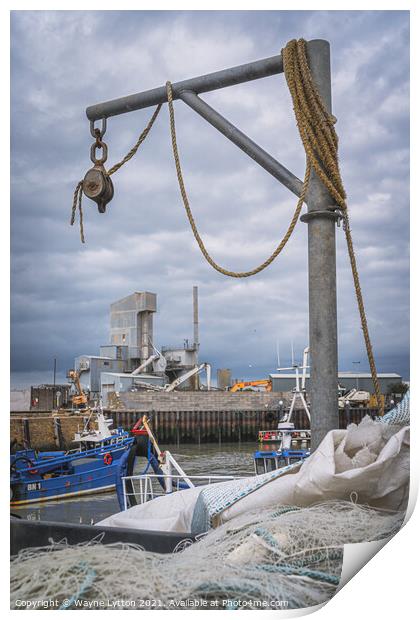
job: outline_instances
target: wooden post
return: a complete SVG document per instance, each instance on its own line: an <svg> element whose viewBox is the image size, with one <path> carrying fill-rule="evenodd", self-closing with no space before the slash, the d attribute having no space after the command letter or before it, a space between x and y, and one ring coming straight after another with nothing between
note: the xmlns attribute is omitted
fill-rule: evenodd
<svg viewBox="0 0 420 620"><path fill-rule="evenodd" d="M62 446L62 438L61 425L61 421L59 417L53 417L54 425L54 433L55 443L57 447L57 448L61 450Z"/></svg>
<svg viewBox="0 0 420 620"><path fill-rule="evenodd" d="M29 449L30 447L30 438L29 419L27 418L22 418L23 438L23 444L25 449Z"/></svg>

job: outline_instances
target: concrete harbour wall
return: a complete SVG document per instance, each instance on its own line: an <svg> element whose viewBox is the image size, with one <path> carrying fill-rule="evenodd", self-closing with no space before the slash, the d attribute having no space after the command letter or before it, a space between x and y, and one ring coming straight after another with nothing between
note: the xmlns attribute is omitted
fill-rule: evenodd
<svg viewBox="0 0 420 620"><path fill-rule="evenodd" d="M276 428L279 412L265 408L264 410L222 410L216 411L190 410L164 411L150 410L151 426L161 444L199 443L256 442L258 431ZM83 416L65 415L53 416L47 413L27 415L20 413L11 416L10 427L10 436L14 449L26 447L45 450L69 449L76 446L72 442L75 432L83 426ZM136 422L146 412L131 409L115 411L105 410L106 415L113 418L114 424L130 430ZM344 411L339 412L339 428L345 428L349 422L359 422L366 414L377 415L377 409L350 409L348 420ZM294 413L295 428L308 428L308 422L305 413L301 410Z"/></svg>

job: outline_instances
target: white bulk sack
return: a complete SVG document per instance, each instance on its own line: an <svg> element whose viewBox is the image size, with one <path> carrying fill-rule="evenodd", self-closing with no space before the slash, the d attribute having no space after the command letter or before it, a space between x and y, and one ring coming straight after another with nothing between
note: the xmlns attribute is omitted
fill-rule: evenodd
<svg viewBox="0 0 420 620"><path fill-rule="evenodd" d="M389 427L365 418L359 426L353 425L347 430L335 430L328 433L318 448L302 465L298 473L285 475L256 490L220 513L214 523L216 525L229 520L248 510L285 505L308 506L318 502L334 499L350 500L373 507L394 510L401 510L405 508L408 500L409 482L409 426L396 431L395 427ZM361 428L367 432L360 433Z"/></svg>
<svg viewBox="0 0 420 620"><path fill-rule="evenodd" d="M328 433L316 451L303 463L278 475L272 471L272 477L265 475L249 478L238 493L238 482L226 482L218 485L211 494L211 506L204 505L211 527L215 527L249 511L289 505L304 507L327 500L349 500L373 507L398 511L405 509L408 500L409 482L409 426L401 427L391 426L377 422L366 416L359 425L352 424L345 430L333 430ZM196 502L204 487L197 487L166 495L112 516L100 522L99 525L178 532L190 532L196 504L203 511L203 502ZM220 502L217 496L220 490ZM259 485L258 479L264 481Z"/></svg>
<svg viewBox="0 0 420 620"><path fill-rule="evenodd" d="M157 497L150 501L133 507L125 511L117 513L97 523L97 525L144 530L180 532L189 532L194 509L197 498L201 491L200 487L196 487Z"/></svg>

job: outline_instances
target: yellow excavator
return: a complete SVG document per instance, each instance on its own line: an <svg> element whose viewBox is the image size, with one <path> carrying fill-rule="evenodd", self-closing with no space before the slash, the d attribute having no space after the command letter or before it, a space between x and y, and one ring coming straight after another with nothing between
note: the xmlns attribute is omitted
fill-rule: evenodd
<svg viewBox="0 0 420 620"><path fill-rule="evenodd" d="M272 383L270 379L266 379L264 380L259 380L249 381L237 382L231 387L230 392L234 392L241 391L247 388L257 387L261 387L265 388L265 391L270 392L272 391Z"/></svg>
<svg viewBox="0 0 420 620"><path fill-rule="evenodd" d="M79 373L75 370L72 369L68 371L67 376L74 385L76 390L76 394L72 396L72 403L76 408L81 409L88 409L88 399L86 395L83 391L80 382L80 377Z"/></svg>

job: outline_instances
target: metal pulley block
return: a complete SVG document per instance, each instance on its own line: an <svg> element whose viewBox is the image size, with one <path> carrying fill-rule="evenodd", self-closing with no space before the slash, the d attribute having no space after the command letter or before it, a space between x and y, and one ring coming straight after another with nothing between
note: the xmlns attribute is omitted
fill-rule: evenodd
<svg viewBox="0 0 420 620"><path fill-rule="evenodd" d="M92 143L90 157L94 165L86 174L83 181L83 191L86 196L97 203L99 212L103 214L106 210L106 205L112 200L114 193L114 188L110 177L107 173L104 164L107 159L108 152L107 145L101 140L106 130L106 119L103 119L102 130L95 128L91 122L91 135L97 139L93 144ZM96 158L96 149L102 149L102 158Z"/></svg>
<svg viewBox="0 0 420 620"><path fill-rule="evenodd" d="M114 193L113 184L110 177L106 172L103 164L95 164L86 174L83 181L83 191L86 196L97 203L99 212L103 214L106 210L106 205L112 200Z"/></svg>

